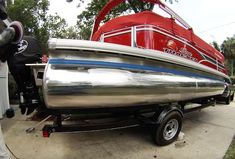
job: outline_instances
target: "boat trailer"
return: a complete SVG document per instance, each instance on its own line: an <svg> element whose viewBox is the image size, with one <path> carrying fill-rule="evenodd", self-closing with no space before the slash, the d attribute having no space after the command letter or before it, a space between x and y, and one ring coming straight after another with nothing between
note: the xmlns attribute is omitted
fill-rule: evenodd
<svg viewBox="0 0 235 159"><path fill-rule="evenodd" d="M90 109L73 110L65 109L54 110L48 109L46 112L55 117L53 124L48 124L43 127L42 131L43 137L49 137L51 133L58 132L82 132L93 131L110 130L141 126L149 129L154 142L158 145L162 146L167 145L175 141L179 134L181 130L182 125L182 121L184 114L194 111L203 109L216 103L214 98L208 98L203 100L200 104L195 104L187 105L183 103L173 103L158 105L141 106L127 109L123 110L123 108L97 109L88 110ZM67 117L76 119L76 123L70 123L67 119L69 118Z"/></svg>
<svg viewBox="0 0 235 159"><path fill-rule="evenodd" d="M158 145L162 146L167 145L175 141L182 128L182 120L185 114L194 111L200 110L209 106L215 106L217 98L213 97L207 97L193 100L174 103L165 103L156 105L145 105L130 107L117 107L115 108L109 107L93 109L71 109L67 108L53 109L46 108L42 114L46 114L52 116L54 120L52 124L45 124L42 130L43 137L50 137L51 134L57 132L80 132L93 131L110 130L141 126L149 129L154 142ZM42 79L44 71L45 64L27 64L26 66L32 67L34 76L35 82L38 87L42 87ZM68 120L68 118L72 119L74 120Z"/></svg>

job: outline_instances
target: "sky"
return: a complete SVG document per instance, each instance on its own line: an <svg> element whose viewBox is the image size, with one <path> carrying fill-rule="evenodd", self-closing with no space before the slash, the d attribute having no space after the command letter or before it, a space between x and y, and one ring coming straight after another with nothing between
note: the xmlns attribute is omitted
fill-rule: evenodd
<svg viewBox="0 0 235 159"><path fill-rule="evenodd" d="M193 29L196 34L204 40L209 43L216 40L220 44L228 37L232 37L235 33L235 0L225 0L221 1L209 0L178 0L178 3L174 2L173 4L165 3L185 20ZM67 21L70 26L75 25L77 20L77 15L83 11L87 5L91 0L84 0L85 3L80 5L80 7L77 7L79 0L72 0L74 1L69 3L64 0L50 0L50 13L53 14L56 12Z"/></svg>

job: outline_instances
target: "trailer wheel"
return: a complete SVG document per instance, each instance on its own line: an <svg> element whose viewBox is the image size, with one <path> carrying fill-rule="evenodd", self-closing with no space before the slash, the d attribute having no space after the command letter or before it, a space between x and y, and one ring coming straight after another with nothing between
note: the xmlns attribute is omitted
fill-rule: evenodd
<svg viewBox="0 0 235 159"><path fill-rule="evenodd" d="M152 135L153 133L153 138L156 144L160 146L164 146L169 144L176 140L177 137L181 130L182 126L182 117L180 113L176 111L172 111L174 112L171 112L167 115L166 116L160 124L160 125L153 130Z"/></svg>

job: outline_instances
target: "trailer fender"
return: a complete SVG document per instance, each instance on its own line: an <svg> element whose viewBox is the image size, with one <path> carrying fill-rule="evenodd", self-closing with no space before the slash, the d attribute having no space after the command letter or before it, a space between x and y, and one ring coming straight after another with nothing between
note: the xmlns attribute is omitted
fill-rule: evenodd
<svg viewBox="0 0 235 159"><path fill-rule="evenodd" d="M164 108L160 113L160 114L157 119L156 122L156 124L161 124L165 117L170 113L174 111L179 112L179 113L183 119L183 115L184 117L182 110L179 108L175 106L171 106Z"/></svg>

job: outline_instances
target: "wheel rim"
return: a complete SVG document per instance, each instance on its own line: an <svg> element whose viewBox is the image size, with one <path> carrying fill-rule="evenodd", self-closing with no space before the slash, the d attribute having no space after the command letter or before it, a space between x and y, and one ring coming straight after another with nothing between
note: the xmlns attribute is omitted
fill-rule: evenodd
<svg viewBox="0 0 235 159"><path fill-rule="evenodd" d="M163 134L163 138L166 140L170 140L175 137L176 134L178 130L179 126L179 124L177 120L176 119L172 119L168 121L164 128Z"/></svg>

